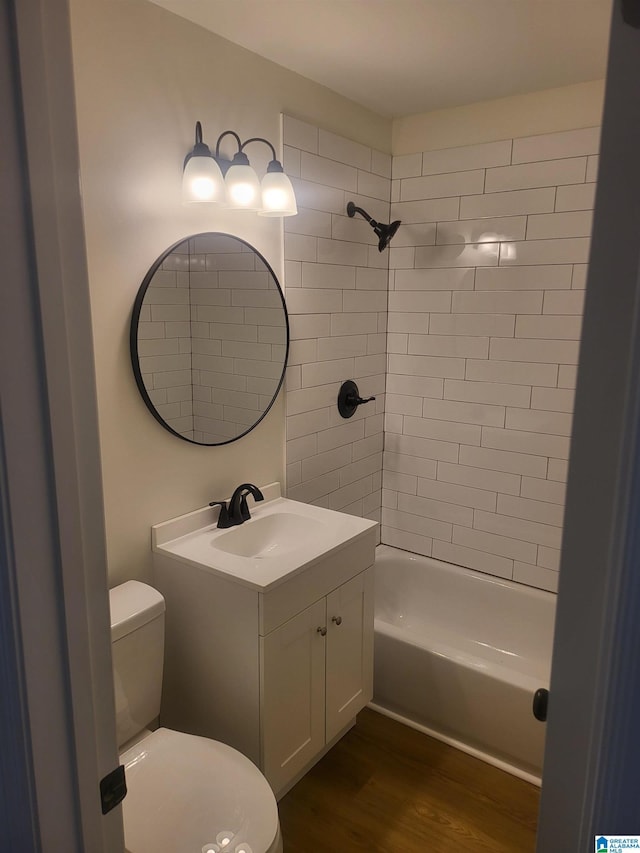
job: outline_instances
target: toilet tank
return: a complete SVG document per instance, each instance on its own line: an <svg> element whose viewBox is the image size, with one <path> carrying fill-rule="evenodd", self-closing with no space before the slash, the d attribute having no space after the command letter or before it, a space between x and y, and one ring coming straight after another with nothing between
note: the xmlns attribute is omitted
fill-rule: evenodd
<svg viewBox="0 0 640 853"><path fill-rule="evenodd" d="M111 631L113 670L116 706L116 722L118 745L120 747L145 729L159 716L163 669L165 604L163 596L156 589L137 581L129 581L110 590Z"/></svg>

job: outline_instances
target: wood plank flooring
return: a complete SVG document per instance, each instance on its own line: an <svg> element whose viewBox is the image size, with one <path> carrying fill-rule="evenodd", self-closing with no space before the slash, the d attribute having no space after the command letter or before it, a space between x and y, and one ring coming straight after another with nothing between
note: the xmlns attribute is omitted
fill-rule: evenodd
<svg viewBox="0 0 640 853"><path fill-rule="evenodd" d="M496 768L366 708L358 717L357 725L281 800L279 806L285 853L350 853L354 851L378 851L388 853L518 853L534 853L539 789Z"/></svg>

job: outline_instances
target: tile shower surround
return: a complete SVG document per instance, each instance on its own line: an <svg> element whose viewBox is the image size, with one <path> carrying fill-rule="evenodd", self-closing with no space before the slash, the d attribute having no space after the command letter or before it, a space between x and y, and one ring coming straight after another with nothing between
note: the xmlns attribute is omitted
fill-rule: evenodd
<svg viewBox="0 0 640 853"><path fill-rule="evenodd" d="M381 521L381 499L388 273L388 255L379 253L371 227L360 217L349 219L345 205L351 199L382 222L388 217L391 181L391 157L294 119L284 117L285 169L293 179L300 215L284 219L285 283L291 333L291 346L286 380L287 398L287 494L291 498ZM345 421L336 410L339 386L346 378L355 380L362 396L376 395L376 401L359 407L353 417Z"/></svg>
<svg viewBox="0 0 640 853"><path fill-rule="evenodd" d="M340 506L342 464L350 468L361 431L350 444L348 420L339 431L331 407L340 383L360 355L345 359L344 341L332 343L331 335L344 335L353 347L363 335L372 334L372 313L378 316L377 334L384 325L384 307L388 307L387 363L383 453L382 542L545 589L556 589L578 348L597 165L599 127L394 157L390 212L383 209L383 184L369 173L375 152L288 118L285 123L288 163L300 168L297 190L304 210L297 232L285 235L287 300L297 314L300 347L288 389L288 425L305 424L303 435L288 433L289 495L358 513L359 501ZM325 241L352 241L359 260L372 258L373 233L340 216L338 195L348 181L352 196L376 218L403 220L389 252L372 259L389 265L387 301L356 317L350 301L366 270L345 271L346 247L340 260L319 245ZM367 496L366 514L375 518L374 489ZM355 195L355 190L376 188L377 200ZM377 393L368 384L357 377L363 394ZM331 434L342 443L324 447ZM323 135L333 143L319 151ZM385 377L375 376L383 391Z"/></svg>

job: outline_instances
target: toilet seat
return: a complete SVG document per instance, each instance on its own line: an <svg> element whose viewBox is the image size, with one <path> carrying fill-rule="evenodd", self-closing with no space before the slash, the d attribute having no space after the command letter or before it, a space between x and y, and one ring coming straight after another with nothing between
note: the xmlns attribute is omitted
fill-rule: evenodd
<svg viewBox="0 0 640 853"><path fill-rule="evenodd" d="M145 737L121 755L120 760L125 766L128 793L123 803L126 848L131 853L201 853L206 846L216 844L220 832L232 833L231 843L221 849L226 853L241 851L246 841L249 853L275 853L282 850L276 801L269 784L252 762L236 750L218 741L161 728Z"/></svg>

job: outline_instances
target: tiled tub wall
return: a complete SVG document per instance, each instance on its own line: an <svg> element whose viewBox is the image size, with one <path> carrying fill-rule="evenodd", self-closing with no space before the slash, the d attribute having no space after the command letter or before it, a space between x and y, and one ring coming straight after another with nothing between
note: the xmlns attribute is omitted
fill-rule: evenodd
<svg viewBox="0 0 640 853"><path fill-rule="evenodd" d="M291 345L287 380L287 495L292 498L380 520L386 354L386 323L389 252L379 253L373 229L360 217L347 218L346 203L352 199L375 219L389 221L391 157L293 118L284 117L285 168L294 181L300 215L285 219L285 285L291 329ZM376 395L376 401L360 407L348 421L339 416L336 403L339 387L345 379L355 379L362 396Z"/></svg>
<svg viewBox="0 0 640 853"><path fill-rule="evenodd" d="M383 496L383 542L542 588L556 589L576 369L596 174L599 127L393 158L392 218L404 221L390 253L387 380Z"/></svg>

